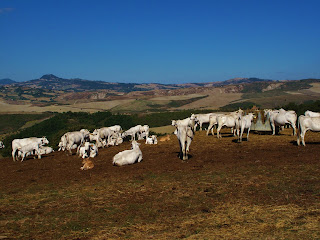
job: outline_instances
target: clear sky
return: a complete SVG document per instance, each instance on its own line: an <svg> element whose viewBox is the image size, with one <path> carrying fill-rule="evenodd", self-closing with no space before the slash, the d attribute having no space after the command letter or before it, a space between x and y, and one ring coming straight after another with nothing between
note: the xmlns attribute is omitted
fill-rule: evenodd
<svg viewBox="0 0 320 240"><path fill-rule="evenodd" d="M237 77L254 77L279 80L286 79L320 78L320 0L205 0L87 0L0 0L0 78L10 78L17 81L24 81L38 78L48 73L65 78L77 78L115 82L143 82L174 83L221 81Z"/></svg>

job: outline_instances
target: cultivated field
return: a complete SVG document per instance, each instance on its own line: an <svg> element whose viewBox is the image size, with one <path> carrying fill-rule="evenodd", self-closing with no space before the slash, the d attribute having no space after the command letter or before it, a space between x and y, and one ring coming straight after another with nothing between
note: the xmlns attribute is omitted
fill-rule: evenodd
<svg viewBox="0 0 320 240"><path fill-rule="evenodd" d="M221 140L198 131L191 146L190 159L185 163L177 158L179 148L176 137L172 136L171 141L152 145L140 144L143 155L143 162L134 165L121 167L112 167L112 157L118 152L129 147L128 141L121 145L100 150L98 157L94 159L95 166L92 170L80 171L81 161L76 155L68 156L63 152L56 152L40 159L29 159L24 162L14 162L7 158L0 160L0 238L17 239L207 239L320 239L320 147L320 134L307 132L306 139L307 147L297 147L290 129L287 129L278 136L251 134L249 142L237 143L226 129Z"/></svg>

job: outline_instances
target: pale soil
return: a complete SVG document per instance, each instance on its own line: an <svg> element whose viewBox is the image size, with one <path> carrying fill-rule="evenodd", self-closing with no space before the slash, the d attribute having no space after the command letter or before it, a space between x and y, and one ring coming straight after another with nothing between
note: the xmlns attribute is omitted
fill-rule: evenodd
<svg viewBox="0 0 320 240"><path fill-rule="evenodd" d="M76 112L89 112L91 113L99 111L108 110L120 105L130 103L128 102L135 101L130 99L131 100L119 100L99 102L82 103L78 103L70 105L53 105L41 107L37 106L33 106L30 104L21 105L15 104L11 104L5 103L0 101L0 113L38 113L50 111L51 112L69 112L67 111Z"/></svg>
<svg viewBox="0 0 320 240"><path fill-rule="evenodd" d="M172 134L174 132L175 128L174 126L168 125L167 126L163 126L159 127L150 128L150 132L151 131L161 134Z"/></svg>
<svg viewBox="0 0 320 240"><path fill-rule="evenodd" d="M155 97L155 98L148 99L152 101L159 101L166 100L164 101L173 100L185 100L193 98L202 97L207 95L205 94L190 94L186 95L170 96Z"/></svg>
<svg viewBox="0 0 320 240"><path fill-rule="evenodd" d="M179 107L178 109L195 109L199 108L210 109L217 109L228 104L233 101L240 100L242 95L242 93L226 93L221 89L216 88L216 89L209 90L209 89L203 92L202 95L208 95L208 97L199 100L183 106Z"/></svg>

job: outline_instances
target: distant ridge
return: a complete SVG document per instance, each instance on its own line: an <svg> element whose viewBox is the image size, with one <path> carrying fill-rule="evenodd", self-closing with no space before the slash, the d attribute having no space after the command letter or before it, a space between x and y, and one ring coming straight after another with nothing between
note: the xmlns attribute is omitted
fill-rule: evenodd
<svg viewBox="0 0 320 240"><path fill-rule="evenodd" d="M0 85L8 85L12 84L17 83L17 82L11 79L7 78L3 79L0 79Z"/></svg>
<svg viewBox="0 0 320 240"><path fill-rule="evenodd" d="M159 89L168 90L181 88L204 87L220 87L230 85L246 84L250 83L259 82L275 82L277 81L254 78L235 78L224 81L214 82L196 83L174 84L145 83L122 83L101 81L91 80L86 80L78 78L67 79L59 77L53 74L46 74L37 79L27 81L18 83L19 86L23 86L35 88L41 88L51 90L76 91L84 91L88 90L90 91L106 89L107 90L113 90L122 92L143 91L154 90Z"/></svg>

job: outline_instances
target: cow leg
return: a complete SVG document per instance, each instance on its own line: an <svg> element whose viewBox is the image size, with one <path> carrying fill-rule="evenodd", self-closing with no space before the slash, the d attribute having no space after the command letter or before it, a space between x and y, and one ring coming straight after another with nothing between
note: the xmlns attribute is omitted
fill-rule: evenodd
<svg viewBox="0 0 320 240"><path fill-rule="evenodd" d="M16 161L16 155L15 157L16 153L16 150L14 150L13 149L12 154L13 161Z"/></svg>
<svg viewBox="0 0 320 240"><path fill-rule="evenodd" d="M206 134L208 137L209 134L210 129L211 131L213 136L214 136L213 125L214 124L209 124L209 126Z"/></svg>
<svg viewBox="0 0 320 240"><path fill-rule="evenodd" d="M202 122L200 122L200 131L202 131Z"/></svg>
<svg viewBox="0 0 320 240"><path fill-rule="evenodd" d="M222 127L223 126L218 126L217 131L217 138L222 138L221 134L220 136L220 131Z"/></svg>
<svg viewBox="0 0 320 240"><path fill-rule="evenodd" d="M300 136L301 138L302 145L305 146L305 139L304 141L305 134L307 130L305 129L304 128L301 132Z"/></svg>
<svg viewBox="0 0 320 240"><path fill-rule="evenodd" d="M272 135L275 135L275 125L272 121L271 126L273 132Z"/></svg>

